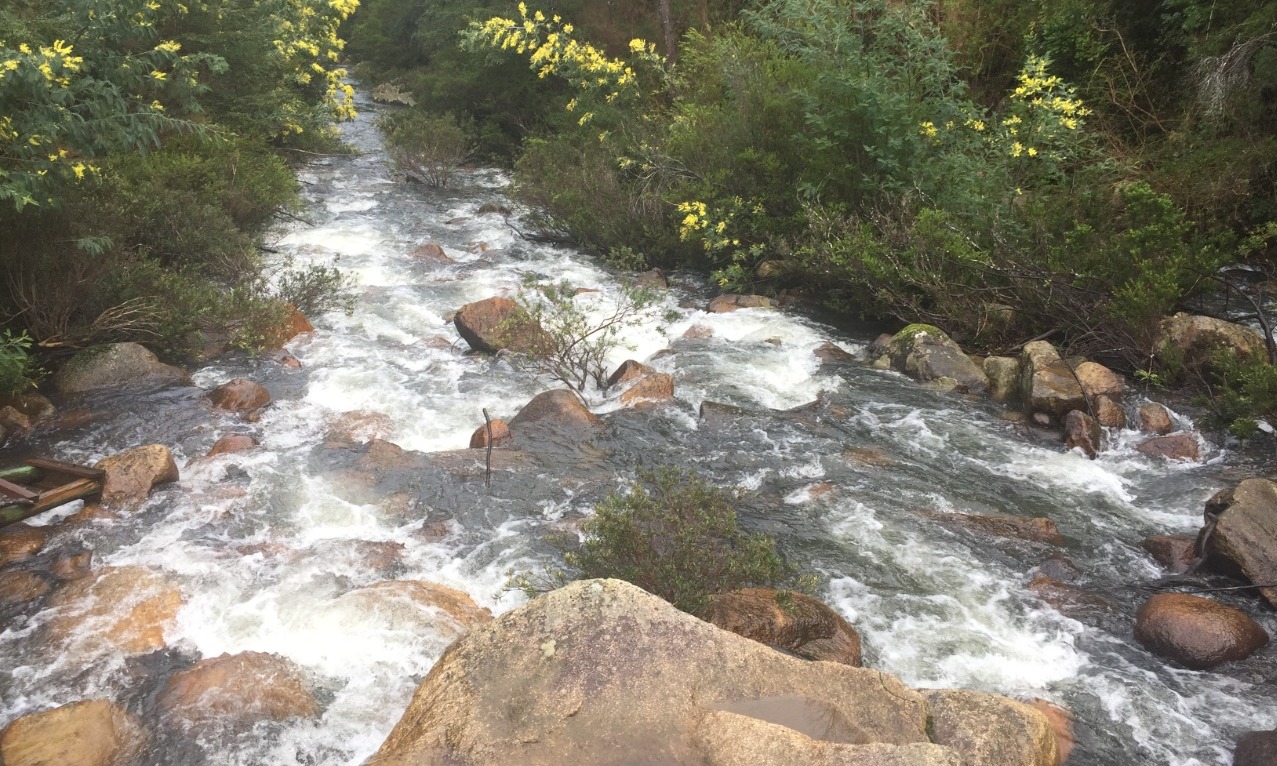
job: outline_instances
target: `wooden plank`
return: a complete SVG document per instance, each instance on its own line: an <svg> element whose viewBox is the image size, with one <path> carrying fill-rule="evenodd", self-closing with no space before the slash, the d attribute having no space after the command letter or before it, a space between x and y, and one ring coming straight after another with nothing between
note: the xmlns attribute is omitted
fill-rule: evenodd
<svg viewBox="0 0 1277 766"><path fill-rule="evenodd" d="M39 497L37 493L31 491L27 488L4 479L0 479L0 494L8 495L21 500L33 500Z"/></svg>
<svg viewBox="0 0 1277 766"><path fill-rule="evenodd" d="M105 478L105 472L100 469L96 469L44 458L32 458L25 461L26 465L50 472L58 472L72 476L83 478L98 480Z"/></svg>
<svg viewBox="0 0 1277 766"><path fill-rule="evenodd" d="M0 527L23 520L71 501L101 493L101 482L91 479L77 479L59 487L41 493L31 505L17 505L0 508Z"/></svg>
<svg viewBox="0 0 1277 766"><path fill-rule="evenodd" d="M41 473L40 469L33 466L25 465L23 466L6 469L0 469L0 479L4 479L12 482L31 483L39 479Z"/></svg>

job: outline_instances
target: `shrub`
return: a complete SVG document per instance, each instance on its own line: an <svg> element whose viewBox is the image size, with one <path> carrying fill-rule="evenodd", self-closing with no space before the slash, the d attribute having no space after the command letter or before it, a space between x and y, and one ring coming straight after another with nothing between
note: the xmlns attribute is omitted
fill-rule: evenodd
<svg viewBox="0 0 1277 766"><path fill-rule="evenodd" d="M339 269L335 259L332 264L316 264L305 267L295 267L290 259L283 266L276 279L275 295L281 300L290 304L307 316L314 316L329 310L340 310L349 315L353 313L357 296L353 277Z"/></svg>
<svg viewBox="0 0 1277 766"><path fill-rule="evenodd" d="M435 117L416 110L409 109L391 113L381 118L378 124L385 136L389 153L397 168L410 178L434 187L446 187L455 171L465 160L469 153L469 139L465 130L451 114Z"/></svg>
<svg viewBox="0 0 1277 766"><path fill-rule="evenodd" d="M779 586L794 581L794 569L781 557L772 539L763 533L748 533L740 527L733 507L741 497L736 491L719 488L693 474L677 469L668 468L641 474L626 494L612 493L596 509L595 515L582 526L587 538L579 548L564 555L569 571L556 573L559 579L615 578L625 580L663 598L684 611L695 614L703 609L714 594L752 586Z"/></svg>
<svg viewBox="0 0 1277 766"><path fill-rule="evenodd" d="M18 394L33 386L37 375L37 371L28 353L31 345L31 338L25 333L14 334L6 329L0 336L0 397Z"/></svg>

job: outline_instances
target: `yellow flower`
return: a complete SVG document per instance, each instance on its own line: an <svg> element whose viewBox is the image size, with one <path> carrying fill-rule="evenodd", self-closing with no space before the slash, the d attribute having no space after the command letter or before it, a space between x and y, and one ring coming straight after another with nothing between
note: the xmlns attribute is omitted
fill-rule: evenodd
<svg viewBox="0 0 1277 766"><path fill-rule="evenodd" d="M82 180L85 174L86 166L83 162L78 162L71 168L77 180Z"/></svg>
<svg viewBox="0 0 1277 766"><path fill-rule="evenodd" d="M938 130L933 122L929 121L925 121L920 124L919 132L922 136L930 138L934 137L938 134Z"/></svg>
<svg viewBox="0 0 1277 766"><path fill-rule="evenodd" d="M158 81L162 81L166 79L167 73L157 70L155 70L150 73L153 78Z"/></svg>
<svg viewBox="0 0 1277 766"><path fill-rule="evenodd" d="M629 48L632 53L640 53L644 51L646 47L646 43L642 39L634 38L629 43Z"/></svg>

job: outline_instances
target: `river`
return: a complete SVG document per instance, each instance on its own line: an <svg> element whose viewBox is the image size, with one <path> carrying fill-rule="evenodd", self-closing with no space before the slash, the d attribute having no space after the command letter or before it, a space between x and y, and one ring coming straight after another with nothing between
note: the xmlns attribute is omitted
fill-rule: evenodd
<svg viewBox="0 0 1277 766"><path fill-rule="evenodd" d="M87 698L114 698L150 722L155 688L173 670L224 652L273 651L298 663L321 691L322 715L192 743L160 736L146 763L173 765L358 765L379 746L406 706L412 691L453 637L428 611L374 609L341 595L386 578L423 580L460 589L497 614L519 606L525 596L505 588L511 572L541 572L559 561L548 536L561 533L643 466L678 465L751 492L740 513L747 526L774 534L788 557L821 577L820 595L859 628L868 666L898 675L911 685L973 688L1056 702L1077 716L1076 766L1226 765L1239 732L1274 727L1277 673L1269 652L1209 673L1177 669L1138 648L1131 636L1134 611L1151 592L1140 587L1163 574L1139 546L1146 534L1196 532L1204 501L1222 486L1238 457L1214 444L1201 464L1172 464L1135 453L1136 434L1123 431L1095 462L1028 433L997 404L934 391L897 374L860 364L821 365L812 351L826 340L859 354L871 339L789 311L754 309L707 314L708 285L682 274L643 325L628 329L612 364L634 357L675 376L676 401L637 411L592 395L608 426L588 444L546 445L530 470L495 470L490 488L480 472L396 474L368 491L351 478L361 450L332 442L346 412L365 412L354 431L421 452L461 449L488 412L507 419L547 384L499 359L468 355L447 317L464 303L514 291L526 276L600 290L581 299L606 308L625 279L574 249L525 241L516 230L522 209L502 196L508 177L490 168L462 171L444 191L400 182L389 169L374 125L377 108L365 101L359 118L343 128L357 154L320 159L300 170L307 220L280 227L273 248L304 263L332 260L357 277L362 297L354 313L311 317L318 329L288 345L302 367L233 355L194 372L196 387L97 395L63 406L96 413L88 424L35 435L22 448L85 464L147 442L167 443L183 467L181 482L158 490L136 515L68 528L56 544L91 548L98 566L140 565L160 570L186 594L165 650L142 660L52 654L41 638L49 611L12 617L0 633L0 726L24 714ZM991 538L933 517L950 511L1051 517L1066 537L1061 547ZM1068 618L1025 589L1036 567L1057 554L1067 556L1085 573L1079 585L1103 598ZM208 408L202 392L241 375L266 384L276 400L257 424ZM251 432L262 446L247 452L201 459L219 435ZM438 267L407 256L430 240L440 243L457 264ZM368 565L368 543L398 543L390 573ZM741 411L701 422L703 400L736 405ZM1277 619L1253 604L1248 610L1273 634ZM512 218L478 212L488 202L512 208ZM54 525L75 505L37 522ZM698 324L710 337L683 337Z"/></svg>

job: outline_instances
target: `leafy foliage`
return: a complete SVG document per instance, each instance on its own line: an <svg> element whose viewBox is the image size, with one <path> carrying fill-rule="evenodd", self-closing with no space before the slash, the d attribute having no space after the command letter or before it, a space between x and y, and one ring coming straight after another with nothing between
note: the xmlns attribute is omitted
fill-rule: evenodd
<svg viewBox="0 0 1277 766"><path fill-rule="evenodd" d="M404 110L391 113L381 118L378 124L386 138L389 153L397 168L410 178L433 187L447 187L455 170L464 162L469 152L469 140L466 132L452 115L433 116L417 110Z"/></svg>
<svg viewBox="0 0 1277 766"><path fill-rule="evenodd" d="M24 333L15 334L7 330L0 334L0 396L7 396L21 393L33 386L38 374L29 354L32 339Z"/></svg>

